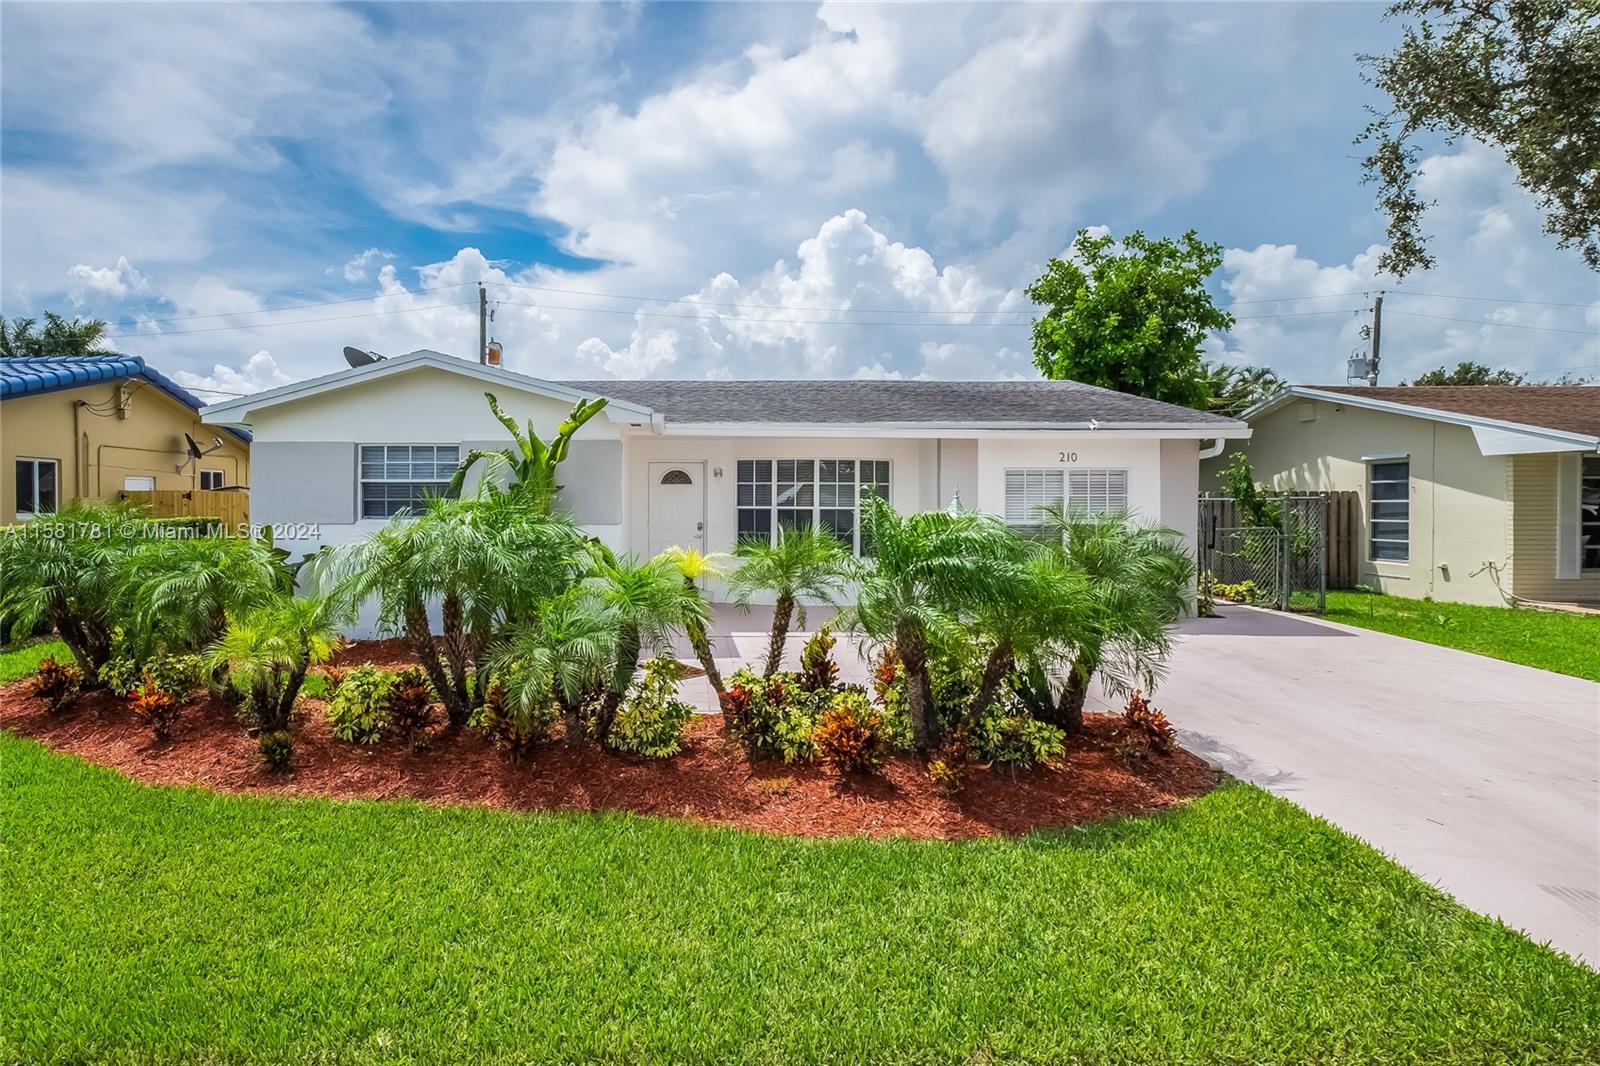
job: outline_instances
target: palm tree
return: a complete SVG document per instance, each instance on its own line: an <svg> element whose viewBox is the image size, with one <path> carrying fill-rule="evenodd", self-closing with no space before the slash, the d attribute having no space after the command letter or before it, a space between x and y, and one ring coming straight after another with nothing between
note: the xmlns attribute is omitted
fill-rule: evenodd
<svg viewBox="0 0 1600 1066"><path fill-rule="evenodd" d="M128 606L132 622L130 635L145 654L158 644L196 652L221 635L230 615L239 615L273 600L284 586L288 569L267 543L244 538L206 536L150 539L131 551L117 583L117 597Z"/></svg>
<svg viewBox="0 0 1600 1066"><path fill-rule="evenodd" d="M69 320L56 312L45 311L45 328L36 330L37 318L17 317L8 322L0 315L0 357L109 355L113 353L102 347L107 324L102 320L73 318Z"/></svg>
<svg viewBox="0 0 1600 1066"><path fill-rule="evenodd" d="M0 618L10 619L13 634L30 633L43 620L64 640L83 674L83 687L90 690L100 685L99 670L110 658L114 631L124 619L125 605L116 593L118 575L135 542L125 531L142 517L136 507L71 504L45 521L0 532Z"/></svg>
<svg viewBox="0 0 1600 1066"><path fill-rule="evenodd" d="M1017 669L1019 660L1032 663L1080 632L1091 616L1086 576L1072 568L1059 552L1037 551L1020 563L999 563L996 570L997 594L978 599L970 614L971 628L990 644L978 689L967 711L968 722L974 721L995 702L1006 679Z"/></svg>
<svg viewBox="0 0 1600 1066"><path fill-rule="evenodd" d="M1195 567L1174 530L1135 524L1124 514L1076 514L1058 504L1041 508L1042 522L1052 547L1066 566L1085 575L1090 610L1071 643L1063 646L1062 657L1070 665L1050 719L1070 731L1080 730L1088 682L1098 673L1112 692L1122 694L1136 687L1153 688L1171 651L1170 628L1192 608Z"/></svg>
<svg viewBox="0 0 1600 1066"><path fill-rule="evenodd" d="M541 605L535 621L514 624L491 658L494 674L504 686L506 702L512 713L526 717L553 701L562 709L568 744L574 744L585 734L585 708L598 702L596 697L607 683L618 638L617 617L590 588L574 587Z"/></svg>
<svg viewBox="0 0 1600 1066"><path fill-rule="evenodd" d="M1207 362L1204 367L1210 397L1208 407L1219 414L1237 415L1279 391L1286 384L1277 373L1268 367L1250 366L1231 366L1222 362Z"/></svg>
<svg viewBox="0 0 1600 1066"><path fill-rule="evenodd" d="M876 646L893 645L902 662L907 682L908 709L915 745L926 754L938 745L941 729L934 705L928 663L930 636L961 636L961 612L1003 597L1018 558L1018 539L994 518L974 512L933 512L902 516L881 499L873 499L863 519L863 533L870 533L873 555L859 567L857 605L845 615L848 624Z"/></svg>
<svg viewBox="0 0 1600 1066"><path fill-rule="evenodd" d="M788 632L798 605L800 625L804 626L804 597L835 605L842 595L851 557L833 535L821 529L782 528L774 543L751 537L741 541L733 554L741 562L729 581L729 592L735 604L748 612L754 593L768 591L776 594L765 674L770 679L780 668Z"/></svg>
<svg viewBox="0 0 1600 1066"><path fill-rule="evenodd" d="M581 427L607 406L606 398L582 399L559 426L555 437L547 444L539 437L533 421L529 420L525 432L502 410L493 394L485 393L491 412L511 434L515 446L497 451L471 450L450 482L450 494L460 494L468 470L482 460L492 467L509 469L511 477L510 491L529 495L543 506L549 506L559 488L555 481L556 468L567 456L572 438ZM491 491L498 491L489 478L484 478Z"/></svg>
<svg viewBox="0 0 1600 1066"><path fill-rule="evenodd" d="M658 557L643 562L633 557L616 558L608 551L601 551L586 583L615 618L617 634L610 681L596 714L593 726L594 738L603 745L606 741L617 709L637 670L642 651L647 648L658 655L668 653L672 632L695 619L703 626L709 618L709 608L696 591L685 586L680 569L671 558Z"/></svg>
<svg viewBox="0 0 1600 1066"><path fill-rule="evenodd" d="M275 601L231 618L225 632L206 649L206 663L215 671L226 670L234 686L248 696L248 704L261 733L286 730L307 669L328 659L334 643L334 604L322 597L281 597Z"/></svg>
<svg viewBox="0 0 1600 1066"><path fill-rule="evenodd" d="M493 671L486 652L498 629L508 622L530 617L537 603L556 594L576 581L582 558L580 534L567 518L547 512L527 496L487 492L468 500L429 499L421 516L397 516L370 538L338 550L316 563L311 575L351 611L376 601L382 628L402 634L440 696L452 729L462 727L487 693ZM441 631L436 641L427 611L431 602L440 605Z"/></svg>
<svg viewBox="0 0 1600 1066"><path fill-rule="evenodd" d="M726 555L719 553L704 554L693 548L672 547L662 554L674 564L682 575L686 591L698 598L700 594L698 582L702 580L721 580L727 576ZM686 619L685 629L692 648L720 703L725 691L720 672L716 664L705 622L697 616Z"/></svg>

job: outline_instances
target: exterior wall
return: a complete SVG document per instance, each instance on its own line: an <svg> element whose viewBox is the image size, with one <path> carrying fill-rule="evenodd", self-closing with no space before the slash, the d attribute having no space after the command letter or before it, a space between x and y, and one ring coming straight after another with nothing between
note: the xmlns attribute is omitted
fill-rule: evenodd
<svg viewBox="0 0 1600 1066"><path fill-rule="evenodd" d="M1482 455L1470 428L1321 401L1296 400L1253 421L1251 440L1231 443L1220 457L1204 462L1200 482L1210 491L1221 491L1218 474L1236 452L1248 454L1258 481L1280 489L1359 492L1362 503L1356 555L1362 583L1392 594L1489 605L1504 604L1493 571L1509 592L1512 583L1510 459ZM1372 561L1366 523L1370 512L1367 457L1403 456L1410 460L1410 558L1407 562Z"/></svg>
<svg viewBox="0 0 1600 1066"><path fill-rule="evenodd" d="M1515 494L1512 521L1513 568L1510 589L1516 596L1531 600L1555 602L1600 602L1600 570L1582 571L1577 579L1556 578L1557 496L1557 456L1553 454L1516 455L1512 460L1512 480Z"/></svg>
<svg viewBox="0 0 1600 1066"><path fill-rule="evenodd" d="M123 488L125 477L152 477L157 490L198 490L200 470L223 470L226 486L250 485L250 447L232 434L203 424L196 412L141 378L120 382L100 382L80 387L5 399L0 405L0 525L16 522L15 459L22 458L54 459L59 465L59 503L79 499L114 499ZM205 448L213 437L221 437L224 446L179 473L176 468L186 457L185 431ZM128 396L121 414L116 410L120 389Z"/></svg>
<svg viewBox="0 0 1600 1066"><path fill-rule="evenodd" d="M1070 469L1074 467L1128 469L1128 500L1130 512L1149 522L1165 522L1172 516L1163 516L1161 441L1155 438L1136 439L1114 438L1108 435L1031 435L978 440L977 495L962 494L965 503L991 513L1004 514L1006 469L1017 468ZM1169 523L1180 529L1196 525L1193 495L1187 503L1187 519Z"/></svg>
<svg viewBox="0 0 1600 1066"><path fill-rule="evenodd" d="M488 409L483 383L429 367L257 412L251 426L255 438L256 476L261 487L252 504L252 522L298 531L302 523L318 526L311 536L280 536L278 544L295 554L361 539L382 526L385 520L359 518L359 444L455 444L465 453L473 447L499 449L509 445L509 435ZM562 474L577 518L594 535L615 544L621 529L620 449L618 428L603 412L580 429ZM571 404L509 387L496 391L503 411L523 426L532 418L538 433L548 439L571 411Z"/></svg>

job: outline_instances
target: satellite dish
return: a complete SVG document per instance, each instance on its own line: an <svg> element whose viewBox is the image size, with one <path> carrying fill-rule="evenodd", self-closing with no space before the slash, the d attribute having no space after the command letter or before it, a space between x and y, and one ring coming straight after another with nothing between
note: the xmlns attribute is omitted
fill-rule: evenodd
<svg viewBox="0 0 1600 1066"><path fill-rule="evenodd" d="M206 453L201 450L191 435L184 433L188 456L194 459L202 458Z"/></svg>
<svg viewBox="0 0 1600 1066"><path fill-rule="evenodd" d="M350 367L355 368L372 364L385 358L376 353L367 351L351 346L344 346L343 351L344 357Z"/></svg>

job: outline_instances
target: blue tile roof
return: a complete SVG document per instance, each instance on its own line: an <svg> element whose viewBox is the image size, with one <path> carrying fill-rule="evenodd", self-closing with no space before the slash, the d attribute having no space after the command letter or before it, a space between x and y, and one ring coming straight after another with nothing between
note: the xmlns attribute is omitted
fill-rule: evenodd
<svg viewBox="0 0 1600 1066"><path fill-rule="evenodd" d="M143 379L183 404L197 411L206 404L199 398L148 365L141 357L116 353L92 356L0 357L0 399L36 394L77 387L97 382L133 378ZM247 443L252 439L248 431L228 429L230 433Z"/></svg>

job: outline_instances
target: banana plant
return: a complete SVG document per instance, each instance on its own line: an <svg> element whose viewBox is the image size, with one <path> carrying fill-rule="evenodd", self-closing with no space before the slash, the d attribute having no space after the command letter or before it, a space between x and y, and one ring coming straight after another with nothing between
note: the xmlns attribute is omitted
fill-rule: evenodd
<svg viewBox="0 0 1600 1066"><path fill-rule="evenodd" d="M560 487L555 480L557 466L567 457L572 438L580 428L607 406L606 398L582 398L558 427L555 436L547 443L539 435L531 418L524 433L518 423L502 410L495 395L485 392L490 411L512 436L514 446L496 451L472 449L452 478L450 489L451 495L459 495L469 470L480 461L507 469L511 474L508 491L527 494L548 505ZM502 491L492 486L490 491Z"/></svg>

